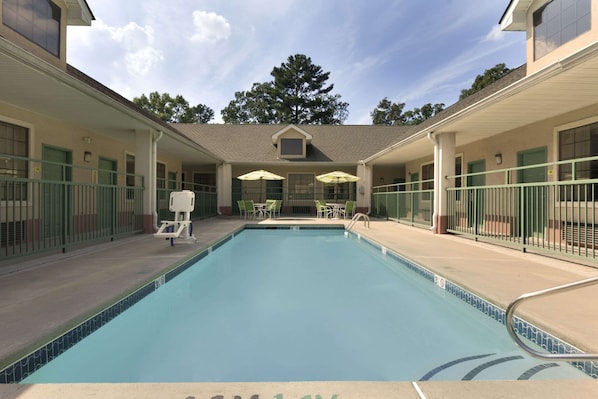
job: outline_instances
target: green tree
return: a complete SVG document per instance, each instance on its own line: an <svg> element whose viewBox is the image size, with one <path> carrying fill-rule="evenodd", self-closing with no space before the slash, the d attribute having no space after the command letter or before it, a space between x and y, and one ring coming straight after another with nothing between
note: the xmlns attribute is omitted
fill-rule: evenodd
<svg viewBox="0 0 598 399"><path fill-rule="evenodd" d="M314 65L309 57L301 54L288 57L287 62L273 68L271 74L274 79L268 82L254 83L250 91L235 92L235 98L221 112L224 123L282 123L305 124L342 124L348 116L348 104L341 101L341 96L337 94L331 94L334 84L326 85L330 72L324 72L320 66Z"/></svg>
<svg viewBox="0 0 598 399"><path fill-rule="evenodd" d="M494 67L486 70L483 75L477 75L472 85L469 89L465 89L461 90L459 101L471 95L487 86L511 72L512 70L506 67L505 63L499 63Z"/></svg>
<svg viewBox="0 0 598 399"><path fill-rule="evenodd" d="M182 95L177 95L173 98L170 94L166 93L161 94L157 92L151 92L147 97L144 93L140 97L136 97L132 100L136 105L149 112L154 114L163 121L171 123L207 123L214 118L214 111L206 105L201 104L191 107L186 99Z"/></svg>
<svg viewBox="0 0 598 399"><path fill-rule="evenodd" d="M373 125L387 125L391 126L404 125L414 125L418 124L440 112L444 109L444 103L433 104L429 103L424 105L420 108L415 108L412 110L403 111L406 103L396 103L392 102L385 97L370 114Z"/></svg>

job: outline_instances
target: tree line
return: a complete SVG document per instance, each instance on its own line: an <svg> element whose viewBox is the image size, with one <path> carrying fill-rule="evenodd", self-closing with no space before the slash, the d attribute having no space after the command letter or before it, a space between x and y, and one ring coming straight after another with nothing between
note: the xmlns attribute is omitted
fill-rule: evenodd
<svg viewBox="0 0 598 399"><path fill-rule="evenodd" d="M342 124L348 117L348 103L342 101L341 95L333 93L334 85L328 83L330 72L325 72L308 57L302 54L290 55L285 62L272 69L270 81L253 83L251 90L235 92L234 98L221 112L224 123L239 124L330 124L337 125ZM214 119L214 110L204 104L191 105L182 95L172 96L166 92L161 94L156 91L133 99L135 104L166 122L175 123L207 123ZM444 110L445 104L441 103L434 104L430 103L405 111L405 103L391 101L385 96L370 113L373 125L416 125ZM459 100L466 98L512 71L501 63L476 76L470 88L461 90Z"/></svg>

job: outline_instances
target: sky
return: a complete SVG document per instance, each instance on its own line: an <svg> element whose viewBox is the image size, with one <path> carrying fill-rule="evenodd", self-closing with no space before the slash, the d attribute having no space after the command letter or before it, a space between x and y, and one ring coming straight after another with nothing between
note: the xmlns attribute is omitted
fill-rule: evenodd
<svg viewBox="0 0 598 399"><path fill-rule="evenodd" d="M332 91L348 104L349 115L344 124L371 125L370 113L384 97L396 103L405 103L405 111L430 103L444 103L447 107L457 101L461 90L470 88L476 76L500 62L513 69L525 63L525 32L502 32L498 24L508 4L508 0L163 0L86 0L95 17L91 27L68 27L67 62L128 99L155 92L181 95L192 105L205 104L214 110L215 118L211 123L222 123L221 111L235 98L235 92L250 90L253 83L272 81L271 70L286 62L291 55L304 54L325 72L330 72L327 83L335 85Z"/></svg>

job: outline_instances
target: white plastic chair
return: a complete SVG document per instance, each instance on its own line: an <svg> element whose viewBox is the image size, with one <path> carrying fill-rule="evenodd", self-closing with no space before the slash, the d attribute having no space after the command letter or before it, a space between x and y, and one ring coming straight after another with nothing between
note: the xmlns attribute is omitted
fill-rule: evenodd
<svg viewBox="0 0 598 399"><path fill-rule="evenodd" d="M169 210L175 214L173 221L161 221L161 225L158 231L154 233L154 237L161 238L170 238L171 246L174 246L174 239L196 240L192 230L191 212L194 210L195 200L195 193L188 190L184 190L179 192L171 192L169 206Z"/></svg>

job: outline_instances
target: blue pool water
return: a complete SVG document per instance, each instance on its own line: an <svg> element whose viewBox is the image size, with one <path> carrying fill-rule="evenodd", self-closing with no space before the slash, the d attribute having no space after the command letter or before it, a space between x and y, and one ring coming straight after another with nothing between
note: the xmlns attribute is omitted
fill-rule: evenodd
<svg viewBox="0 0 598 399"><path fill-rule="evenodd" d="M340 230L274 230L245 230L64 353L25 379L23 383L90 382L287 381L350 380L490 379L545 378L589 378L566 363L554 365L530 358L517 348L502 325L469 306L370 245Z"/></svg>

